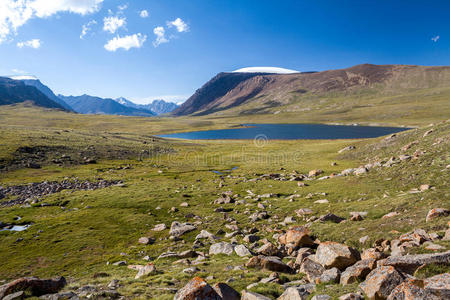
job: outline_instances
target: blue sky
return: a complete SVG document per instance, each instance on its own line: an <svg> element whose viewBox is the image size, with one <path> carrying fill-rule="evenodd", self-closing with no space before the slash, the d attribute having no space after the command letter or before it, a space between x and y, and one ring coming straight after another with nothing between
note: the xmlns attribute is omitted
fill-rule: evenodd
<svg viewBox="0 0 450 300"><path fill-rule="evenodd" d="M188 97L215 74L250 66L274 66L304 71L343 68L362 63L389 64L450 65L450 1L384 0L363 1L283 0L127 0L0 0L0 74L7 75L34 74L57 93L68 95L87 94L104 97L124 97L143 103L153 98L180 99ZM89 28L81 39L83 27Z"/></svg>

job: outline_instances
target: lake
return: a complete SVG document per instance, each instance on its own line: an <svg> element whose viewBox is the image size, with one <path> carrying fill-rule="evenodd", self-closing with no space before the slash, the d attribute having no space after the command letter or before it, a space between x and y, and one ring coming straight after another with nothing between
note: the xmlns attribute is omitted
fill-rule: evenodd
<svg viewBox="0 0 450 300"><path fill-rule="evenodd" d="M226 140L230 139L239 140L253 139L270 140L274 139L278 140L313 139L343 139L372 138L382 136L407 130L411 128L389 127L365 126L331 125L314 124L244 124L242 128L187 132L159 135L159 137L195 140Z"/></svg>

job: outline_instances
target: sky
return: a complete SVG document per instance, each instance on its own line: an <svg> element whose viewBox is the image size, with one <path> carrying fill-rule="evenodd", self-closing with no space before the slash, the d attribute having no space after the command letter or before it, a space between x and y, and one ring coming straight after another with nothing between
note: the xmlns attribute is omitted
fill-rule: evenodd
<svg viewBox="0 0 450 300"><path fill-rule="evenodd" d="M217 73L231 71L244 67L263 66L280 67L302 71L316 71L344 68L363 63L390 64L450 65L450 1L416 0L257 0L41 0L0 0L0 75L34 75L55 92L66 95L86 94L108 98L124 97L139 103L147 103L156 98L179 102L186 99Z"/></svg>

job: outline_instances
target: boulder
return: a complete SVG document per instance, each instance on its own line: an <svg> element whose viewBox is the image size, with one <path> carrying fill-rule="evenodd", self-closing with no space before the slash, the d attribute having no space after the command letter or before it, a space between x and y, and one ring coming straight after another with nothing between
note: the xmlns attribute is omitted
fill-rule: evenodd
<svg viewBox="0 0 450 300"><path fill-rule="evenodd" d="M267 242L269 243L266 243L257 249L256 252L257 253L261 255L268 256L277 256L279 252L275 245L271 244L273 243Z"/></svg>
<svg viewBox="0 0 450 300"><path fill-rule="evenodd" d="M403 276L392 266L382 266L371 271L368 275L365 281L359 285L359 286L370 300L386 299L390 295L394 288L403 282L404 280Z"/></svg>
<svg viewBox="0 0 450 300"><path fill-rule="evenodd" d="M219 243L212 244L209 250L209 254L211 255L222 254L231 255L234 251L234 247L232 244L225 242L219 242Z"/></svg>
<svg viewBox="0 0 450 300"><path fill-rule="evenodd" d="M424 281L424 288L428 291L434 295L437 295L441 297L441 299L450 299L450 273L446 273L442 274L439 274L425 280Z"/></svg>
<svg viewBox="0 0 450 300"><path fill-rule="evenodd" d="M157 272L156 267L151 263L146 264L148 265L143 266L139 266L138 271L138 272L135 277L135 279L138 279L146 275L153 274L154 274Z"/></svg>
<svg viewBox="0 0 450 300"><path fill-rule="evenodd" d="M285 233L285 234L279 237L279 242L283 245L284 245L288 248L297 249L301 247L308 246L312 246L314 243L310 236L310 231L308 228L301 226L296 226L291 228Z"/></svg>
<svg viewBox="0 0 450 300"><path fill-rule="evenodd" d="M431 291L424 289L424 281L413 278L408 278L399 285L393 289L393 290L387 298L389 300L402 300L415 299L419 300L420 299L434 300L445 299L442 297L437 296L439 295L434 295Z"/></svg>
<svg viewBox="0 0 450 300"><path fill-rule="evenodd" d="M33 296L39 296L47 294L51 294L56 293L66 285L66 280L64 277L60 277L49 279L41 279L34 277L23 277L25 278L20 278L6 284L0 286L0 299L2 299L6 296L13 294L20 291L27 291Z"/></svg>
<svg viewBox="0 0 450 300"><path fill-rule="evenodd" d="M287 288L284 292L277 300L304 300L308 299L310 294L315 291L315 284L305 284L307 285L303 285L292 287Z"/></svg>
<svg viewBox="0 0 450 300"><path fill-rule="evenodd" d="M326 268L331 268L335 267L339 269L339 270L343 270L347 267L353 264L360 259L360 255L358 251L346 245L334 242L324 242L319 244L316 253L316 261Z"/></svg>
<svg viewBox="0 0 450 300"><path fill-rule="evenodd" d="M306 279L310 282L314 283L318 280L319 280L321 275L325 272L325 268L320 264L308 258L305 258L302 263L300 267L300 273L302 273L306 275Z"/></svg>
<svg viewBox="0 0 450 300"><path fill-rule="evenodd" d="M176 295L174 296L174 300L190 300L194 299L203 300L223 300L214 289L203 279L199 277L195 277L184 286L184 287L177 291Z"/></svg>
<svg viewBox="0 0 450 300"><path fill-rule="evenodd" d="M246 263L246 267L252 268L263 269L276 272L288 273L292 273L293 270L287 265L280 260L280 258L271 256L265 256L259 255L248 259L250 260Z"/></svg>
<svg viewBox="0 0 450 300"><path fill-rule="evenodd" d="M251 252L243 245L238 245L234 247L234 251L235 251L237 255L241 257L252 256Z"/></svg>
<svg viewBox="0 0 450 300"><path fill-rule="evenodd" d="M379 260L387 257L387 256L384 252L380 252L378 249L374 248L368 248L362 252L361 257L362 260L372 259Z"/></svg>
<svg viewBox="0 0 450 300"><path fill-rule="evenodd" d="M349 267L343 272L342 273L340 279L340 284L345 285L350 284L356 282L360 280L364 280L369 273L374 269L376 268L376 260L374 259L364 259L366 260L361 260Z"/></svg>
<svg viewBox="0 0 450 300"><path fill-rule="evenodd" d="M146 245L150 244L153 240L151 238L147 237L141 237L140 239L139 237L138 243L145 245Z"/></svg>
<svg viewBox="0 0 450 300"><path fill-rule="evenodd" d="M396 256L391 256L384 260L380 263L385 266L393 266L398 270L405 273L409 274L413 274L420 266L425 265L433 264L444 265L450 265L450 251L441 253L425 254L412 255Z"/></svg>
<svg viewBox="0 0 450 300"><path fill-rule="evenodd" d="M179 223L178 221L174 221L171 225L170 231L169 234L175 237L179 237L188 232L190 232L196 229L197 228L193 225L189 223Z"/></svg>
<svg viewBox="0 0 450 300"><path fill-rule="evenodd" d="M242 293L241 300L271 300L271 298L269 298L260 294L252 292L247 291L243 290Z"/></svg>
<svg viewBox="0 0 450 300"><path fill-rule="evenodd" d="M320 283L335 283L339 282L340 276L341 276L341 272L336 268L330 268L332 269L325 270L320 277L318 281Z"/></svg>
<svg viewBox="0 0 450 300"><path fill-rule="evenodd" d="M154 226L153 231L162 231L167 229L167 226L166 225L162 223L163 224L158 224Z"/></svg>
<svg viewBox="0 0 450 300"><path fill-rule="evenodd" d="M313 254L313 250L309 248L300 248L297 252L297 256L295 261L295 265L299 266L303 263L304 259Z"/></svg>
<svg viewBox="0 0 450 300"><path fill-rule="evenodd" d="M335 223L339 223L345 220L345 218L343 218L331 213L328 213L328 214L320 216L318 220L321 222L325 222L330 221Z"/></svg>
<svg viewBox="0 0 450 300"><path fill-rule="evenodd" d="M218 283L214 285L213 288L216 292L221 298L223 300L240 300L241 298L239 293L235 290L226 284L224 283Z"/></svg>
<svg viewBox="0 0 450 300"><path fill-rule="evenodd" d="M444 208L434 208L429 211L426 217L426 222L428 222L433 219L440 217L444 217L449 215L450 213L450 211Z"/></svg>

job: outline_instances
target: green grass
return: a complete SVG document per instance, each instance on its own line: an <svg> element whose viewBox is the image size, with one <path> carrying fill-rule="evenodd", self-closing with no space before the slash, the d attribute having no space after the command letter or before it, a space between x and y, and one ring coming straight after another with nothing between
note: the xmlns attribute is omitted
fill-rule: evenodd
<svg viewBox="0 0 450 300"><path fill-rule="evenodd" d="M214 233L228 224L213 202L220 192L230 190L244 198L251 189L255 194L274 193L282 196L263 200L272 219L251 223L248 216L257 210L255 201L247 199L248 205L227 204L222 207L234 209L228 215L236 220L242 229L258 226L260 236L273 240L271 231L287 229L278 223L288 216L295 216L295 210L304 207L312 208L317 216L330 212L348 218L350 211L368 211L368 216L362 222L330 223L312 223L312 232L318 239L345 242L361 250L364 246L357 241L368 234L370 243L379 238L394 238L415 228L436 232L446 231L448 219L440 218L426 224L425 217L429 209L436 207L450 207L448 179L450 124L443 123L433 126L434 132L422 139L427 127L401 133L390 143L381 138L363 140L271 141L263 147L258 147L251 141L172 141L153 139L151 135L169 131L217 128L238 123L242 120L191 118L146 119L122 117L77 115L16 106L0 109L0 156L7 161L14 159L16 148L24 146L65 146L72 156L90 145L95 145L98 164L82 165L77 164L58 166L48 161L39 169L17 169L0 172L0 185L12 185L68 178L123 180L126 186L87 191L65 191L45 197L46 206L0 208L0 221L7 223L33 223L28 230L21 232L0 232L0 281L31 275L43 277L63 275L69 278L69 288L89 284L107 285L112 278L123 281L119 293L136 298L172 299L173 295L164 288L180 289L192 276L181 271L188 266L173 264L173 259L159 259L154 262L160 274L134 280L135 271L109 264L124 259L130 264L146 264L142 258L147 255L155 259L163 252L188 250L201 228ZM269 180L245 183L241 178L256 178L259 174L298 171L305 174L312 169L322 169L328 174L401 154L400 148L414 139L420 142L407 151L427 150L418 160L403 162L390 168L375 169L363 176L342 177L308 182L309 186L300 188L295 182ZM197 275L215 277L209 283L224 282L233 277L230 285L239 291L267 276L271 273L252 269L245 271L227 271L227 266L245 265L246 259L233 256L212 256ZM202 217L197 230L185 235L180 243L169 239L168 230L157 233L151 230L155 224L164 223L169 226L173 220L184 221L189 213ZM333 285L332 287L319 286L317 291L336 296L354 290L354 286ZM139 159L140 151L155 147L174 150ZM281 291L278 287L258 286L255 291L276 297ZM431 184L435 189L416 194L408 192L424 183ZM146 246L136 243L140 236L150 236L156 239L155 244ZM235 166L239 167L222 179L211 170L226 170ZM347 145L356 145L356 150L341 154L336 152ZM384 214L395 210L402 214L390 219L380 219ZM108 277L94 279L94 273L107 272ZM327 198L330 204L314 204L314 200ZM310 193L327 192L326 196L305 197ZM292 202L285 198L293 194L301 195ZM209 244L205 241L205 247L198 250L208 252ZM179 212L170 212L170 207L179 207ZM181 202L189 202L189 207L180 207ZM16 216L22 216L21 221L13 221ZM65 211L59 206L66 201ZM303 220L297 219L297 224L305 224ZM442 143L433 145L441 137ZM119 166L131 166L123 170Z"/></svg>

